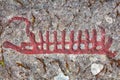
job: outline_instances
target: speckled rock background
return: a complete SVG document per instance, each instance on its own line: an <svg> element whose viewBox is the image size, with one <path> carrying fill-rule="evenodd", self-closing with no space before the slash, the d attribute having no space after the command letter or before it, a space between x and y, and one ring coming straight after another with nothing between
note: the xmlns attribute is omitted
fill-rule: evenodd
<svg viewBox="0 0 120 80"><path fill-rule="evenodd" d="M0 52L0 80L120 80L120 55L119 57L120 51L120 0L0 0L0 47L1 45ZM26 35L25 30L25 24L21 21L15 21L8 25L8 20L15 16L22 16L29 19L32 23L31 30L33 32L36 34L36 40L39 40L38 33L40 29L43 33L47 30L51 31L51 32L55 30L59 31L66 30L68 34L72 30L76 31L81 30L89 29L90 33L93 28L95 28L98 32L99 34L99 30L98 26L103 26L107 32L105 37L110 36L113 38L113 43L110 49L112 51L117 51L117 53L116 57L112 58L110 58L104 55L93 55L89 54L83 55L82 54L76 55L70 54L72 55L62 54L48 54L30 55L22 54L13 50L4 48L2 45L4 41L8 40L17 45L24 41L29 41L29 39Z"/></svg>

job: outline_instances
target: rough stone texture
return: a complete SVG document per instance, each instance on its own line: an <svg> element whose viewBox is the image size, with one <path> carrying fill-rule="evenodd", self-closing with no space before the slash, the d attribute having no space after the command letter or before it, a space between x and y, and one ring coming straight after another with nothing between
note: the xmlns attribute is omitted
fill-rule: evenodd
<svg viewBox="0 0 120 80"><path fill-rule="evenodd" d="M0 52L0 80L120 80L120 58L119 53L120 55L120 1L118 0L0 0L0 47L1 45ZM113 39L113 45L111 46L111 50L113 51L117 51L117 53L116 57L112 59L107 57L104 55L90 55L92 54L80 55L54 54L49 54L29 55L25 55L10 49L6 49L2 47L2 43L6 40L8 40L17 45L18 45L23 41L27 41L29 40L25 32L25 24L21 21L16 21L8 25L8 20L14 16L22 16L28 18L32 23L31 29L36 35L36 40L38 40L39 42L38 33L39 30L43 31L43 33L47 30L53 31L54 30L61 31L65 29L69 35L69 31L74 30L77 32L79 30L89 29L90 32L93 28L99 30L98 26L100 25L104 27L106 31L107 31L106 36L111 36ZM103 68L97 75L93 75L91 72L91 66L93 63L96 64L102 64ZM69 37L65 39L69 40Z"/></svg>

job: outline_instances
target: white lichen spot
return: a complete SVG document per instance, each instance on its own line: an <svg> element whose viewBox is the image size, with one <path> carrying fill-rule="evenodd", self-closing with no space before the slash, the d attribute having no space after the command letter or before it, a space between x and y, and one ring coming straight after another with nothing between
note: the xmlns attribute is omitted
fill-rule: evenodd
<svg viewBox="0 0 120 80"><path fill-rule="evenodd" d="M69 58L74 61L76 60L76 55L72 54L71 55L70 53Z"/></svg>
<svg viewBox="0 0 120 80"><path fill-rule="evenodd" d="M9 14L11 15L5 17L8 19L8 20L12 18L12 17L16 15L14 14Z"/></svg>
<svg viewBox="0 0 120 80"><path fill-rule="evenodd" d="M58 23L56 22L52 22L53 27L56 29L58 25Z"/></svg>
<svg viewBox="0 0 120 80"><path fill-rule="evenodd" d="M96 57L91 57L88 59L92 62L94 62L98 60Z"/></svg>
<svg viewBox="0 0 120 80"><path fill-rule="evenodd" d="M108 58L104 55L99 56L97 57L98 59L99 60L103 62L105 62L107 59Z"/></svg>
<svg viewBox="0 0 120 80"><path fill-rule="evenodd" d="M36 61L32 64L37 65L39 63Z"/></svg>
<svg viewBox="0 0 120 80"><path fill-rule="evenodd" d="M97 24L98 25L99 25L103 22L99 21L95 23Z"/></svg>
<svg viewBox="0 0 120 80"><path fill-rule="evenodd" d="M65 46L66 49L69 49L70 47L67 43Z"/></svg>
<svg viewBox="0 0 120 80"><path fill-rule="evenodd" d="M69 80L69 77L64 75L63 73L59 73L58 75L54 77L54 80Z"/></svg>
<svg viewBox="0 0 120 80"><path fill-rule="evenodd" d="M104 66L101 64L93 63L91 66L91 71L93 75L98 75L96 74L100 73L101 69L102 70Z"/></svg>
<svg viewBox="0 0 120 80"><path fill-rule="evenodd" d="M58 28L61 32L62 31L66 28L64 24L61 22L59 22L58 24Z"/></svg>
<svg viewBox="0 0 120 80"><path fill-rule="evenodd" d="M105 17L106 22L109 22L107 23L112 24L114 20L113 21L112 17L108 16L107 14Z"/></svg>

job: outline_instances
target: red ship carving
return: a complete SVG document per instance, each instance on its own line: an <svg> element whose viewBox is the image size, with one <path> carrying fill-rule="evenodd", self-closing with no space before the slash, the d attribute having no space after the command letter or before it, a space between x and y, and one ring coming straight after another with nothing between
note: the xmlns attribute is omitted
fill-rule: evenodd
<svg viewBox="0 0 120 80"><path fill-rule="evenodd" d="M6 48L10 48L17 51L21 53L28 54L39 54L48 53L46 54L55 53L72 54L104 54L110 57L114 57L116 54L116 52L113 52L108 49L111 47L113 41L111 37L107 37L107 40L105 37L105 29L102 27L100 27L101 36L101 40L99 41L97 41L97 32L94 28L92 31L92 38L90 39L89 33L87 28L84 32L85 38L83 41L82 36L83 33L80 29L78 32L77 40L74 39L74 31L71 31L70 34L70 41L66 41L65 39L66 35L66 33L64 29L61 33L62 34L61 37L62 40L60 41L58 41L57 36L57 31L55 31L53 32L54 36L54 41L52 42L49 41L49 31L46 31L46 40L43 40L43 36L41 30L39 33L40 42L37 42L35 39L35 34L32 32L31 32L29 28L30 28L30 24L31 24L29 20L27 18L21 17L14 17L10 19L9 22L10 23L15 20L21 20L25 22L26 24L26 33L29 38L30 42L22 42L20 46L17 46L8 41L5 41L3 44L4 47ZM54 45L54 49L52 50L51 51L49 47L50 45ZM77 49L75 49L73 48L74 44L77 44ZM80 45L82 44L86 45L85 46L83 50ZM65 46L67 44L69 45L69 49L66 49ZM28 49L25 47L29 46L33 48L32 49ZM46 49L43 48L43 44L46 44ZM61 45L62 47L60 50L58 47L58 45ZM91 49L89 46L91 42L92 46ZM97 45L98 46L102 47L99 49L97 49Z"/></svg>

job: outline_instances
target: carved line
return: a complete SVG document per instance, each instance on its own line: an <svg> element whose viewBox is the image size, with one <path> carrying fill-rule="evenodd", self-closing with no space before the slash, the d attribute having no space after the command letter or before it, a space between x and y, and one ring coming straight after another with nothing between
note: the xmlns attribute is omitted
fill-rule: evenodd
<svg viewBox="0 0 120 80"><path fill-rule="evenodd" d="M30 42L22 42L20 46L17 46L8 41L5 41L3 44L4 47L6 48L10 48L19 52L27 54L36 54L49 53L47 54L52 53L59 53L76 54L90 54L88 53L93 54L105 54L111 57L113 57L117 54L114 52L113 53L108 49L111 47L112 43L112 38L108 37L107 39L107 43L105 40L105 29L102 27L100 27L101 36L101 40L99 41L97 41L97 33L95 29L92 30L92 37L90 41L90 39L88 30L87 28L84 32L85 36L85 38L83 41L82 36L83 33L80 29L78 32L77 40L74 40L74 31L71 31L70 34L70 41L66 41L65 39L66 35L66 33L64 29L61 33L63 35L61 36L62 40L60 41L57 40L57 31L55 31L53 32L54 36L54 41L52 42L49 41L49 31L46 31L46 40L43 40L43 36L41 30L39 33L40 42L36 42L35 38L35 34L33 33L29 30L30 26L30 21L28 21L28 19L21 17L14 17L9 21L10 23L14 20L21 20L25 22L26 24L26 32L30 40ZM50 45L54 45L54 49L55 50L51 51L49 46L52 46ZM77 50L74 50L73 48L74 44L77 44ZM30 46L34 48L32 49L27 49L26 46ZM70 48L68 49L65 48L65 45L68 44ZM85 45L85 47L83 50L80 45L83 44ZM60 49L58 49L58 45L62 45L62 48ZM89 48L89 44L92 43L92 48ZM45 46L42 44L46 44L46 51L43 46ZM101 46L101 49L97 49L97 46ZM37 47L40 46L41 48Z"/></svg>

